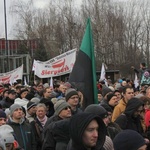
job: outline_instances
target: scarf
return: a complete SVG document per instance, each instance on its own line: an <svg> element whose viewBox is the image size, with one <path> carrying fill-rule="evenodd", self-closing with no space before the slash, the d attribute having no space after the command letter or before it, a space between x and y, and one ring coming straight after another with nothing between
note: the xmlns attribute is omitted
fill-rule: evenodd
<svg viewBox="0 0 150 150"><path fill-rule="evenodd" d="M43 119L40 119L37 115L37 118L43 127L44 127L46 122L47 122L47 118L48 119L46 115L45 115Z"/></svg>

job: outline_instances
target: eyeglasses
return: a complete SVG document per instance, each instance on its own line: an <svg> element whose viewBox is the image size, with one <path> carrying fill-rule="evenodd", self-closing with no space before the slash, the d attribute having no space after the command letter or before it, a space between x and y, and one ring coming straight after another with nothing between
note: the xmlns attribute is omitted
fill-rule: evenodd
<svg viewBox="0 0 150 150"><path fill-rule="evenodd" d="M76 97L72 97L69 99L79 99L79 96L74 96Z"/></svg>
<svg viewBox="0 0 150 150"><path fill-rule="evenodd" d="M140 110L136 110L137 113L141 113L144 112L144 109Z"/></svg>
<svg viewBox="0 0 150 150"><path fill-rule="evenodd" d="M69 106L66 107L62 110L67 110L72 108Z"/></svg>

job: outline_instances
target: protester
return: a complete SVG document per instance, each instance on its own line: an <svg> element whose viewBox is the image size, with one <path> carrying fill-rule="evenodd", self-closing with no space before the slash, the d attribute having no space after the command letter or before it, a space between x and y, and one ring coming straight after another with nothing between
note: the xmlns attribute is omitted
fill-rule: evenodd
<svg viewBox="0 0 150 150"><path fill-rule="evenodd" d="M41 150L43 142L43 135L44 135L43 133L44 127L46 123L48 118L47 119L46 112L47 111L46 108L45 104L41 104L39 103L36 107L36 119L35 117L34 121L31 122L32 132L33 130L35 137L36 142L37 140L37 150Z"/></svg>
<svg viewBox="0 0 150 150"><path fill-rule="evenodd" d="M73 116L72 117L70 121L70 132L71 140L68 145L67 150L86 150L90 149L95 150L102 150L105 141L106 133L106 128L104 123L101 118L96 115L89 113L82 112L84 113L80 113Z"/></svg>
<svg viewBox="0 0 150 150"><path fill-rule="evenodd" d="M101 106L96 104L92 104L88 106L87 106L85 110L84 111L84 112L91 113L97 115L102 119L106 126L107 131L106 133L111 139L115 139L113 138L121 131L118 130L114 127L110 127L109 125L111 120L109 119L108 112Z"/></svg>
<svg viewBox="0 0 150 150"><path fill-rule="evenodd" d="M22 117L22 108L21 106L17 104L13 104L12 106L11 104L10 111L10 117L8 121L8 125L9 125L13 128L16 140L17 140L21 148L23 148L25 150L36 150L36 145L35 136L32 131L31 128L31 126L27 123L26 123Z"/></svg>
<svg viewBox="0 0 150 150"><path fill-rule="evenodd" d="M128 128L128 130L124 130L119 133L114 139L113 141L114 145L114 150L146 150L146 146L147 147L144 139L139 133L133 130L129 130Z"/></svg>
<svg viewBox="0 0 150 150"><path fill-rule="evenodd" d="M56 123L61 120L65 120L70 118L72 116L71 112L71 108L69 104L64 100L60 100L54 105L55 111L55 115L50 118L49 119L46 124L44 131L44 141L43 145L42 150L51 150L55 149L56 145L56 141L58 142L60 141L57 141L53 135L56 133L53 133L55 126L57 126L55 123L56 121ZM56 128L56 131L60 131L61 130ZM65 137L64 141L68 136L65 136L64 139ZM59 126L61 126L60 128L62 129L62 126L60 124ZM62 123L65 124L65 128L66 127L66 123ZM59 138L60 136L58 136L58 133L57 134L57 135ZM68 129L69 131L69 128Z"/></svg>
<svg viewBox="0 0 150 150"><path fill-rule="evenodd" d="M4 98L1 102L0 100L0 104L1 104L3 109L9 108L13 103L14 105L14 101L16 97L16 93L15 90L11 90L11 88L8 92L8 98L7 96L5 100Z"/></svg>
<svg viewBox="0 0 150 150"><path fill-rule="evenodd" d="M78 93L75 89L71 88L69 88L66 92L65 96L66 100L69 104L71 107L72 116L73 115L79 113L83 112L82 111L79 107L78 109L79 100L79 96Z"/></svg>
<svg viewBox="0 0 150 150"><path fill-rule="evenodd" d="M6 113L2 110L0 109L0 126L4 125L4 123L5 125L7 120Z"/></svg>
<svg viewBox="0 0 150 150"><path fill-rule="evenodd" d="M123 114L122 114L117 118L115 122L119 125L121 129L125 130L126 129L131 129L136 131L142 135L143 136L144 136L144 132L141 122L141 116L140 116L143 111L144 111L144 107L143 102L139 99L134 97L132 98L128 101L128 102L125 110Z"/></svg>
<svg viewBox="0 0 150 150"><path fill-rule="evenodd" d="M134 91L132 87L126 86L128 87L124 87L122 93L123 91L123 98L120 100L118 105L114 108L112 116L112 122L114 122L121 113L123 113L129 100L134 96Z"/></svg>
<svg viewBox="0 0 150 150"><path fill-rule="evenodd" d="M27 104L26 117L30 124L30 122L31 122L35 119L36 113L36 108L37 104L34 102L29 101Z"/></svg>

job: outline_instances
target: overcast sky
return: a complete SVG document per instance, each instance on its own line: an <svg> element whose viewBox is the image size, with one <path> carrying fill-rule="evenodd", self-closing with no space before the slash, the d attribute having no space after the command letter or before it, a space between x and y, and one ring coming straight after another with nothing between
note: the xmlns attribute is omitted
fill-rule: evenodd
<svg viewBox="0 0 150 150"><path fill-rule="evenodd" d="M11 15L9 10L11 5L14 1L20 1L18 0L5 0L6 2L7 10L7 25L8 35L8 39L12 39L13 37L13 27L15 26L15 22L16 20L15 16L13 16ZM4 0L1 0L0 1L0 19L1 17L0 26L0 38L4 38L5 37L4 18ZM44 8L48 4L50 0L33 0L34 6L37 8ZM82 0L76 0L76 5L80 5L80 4ZM23 0L26 2L29 0ZM121 1L123 0L119 0Z"/></svg>

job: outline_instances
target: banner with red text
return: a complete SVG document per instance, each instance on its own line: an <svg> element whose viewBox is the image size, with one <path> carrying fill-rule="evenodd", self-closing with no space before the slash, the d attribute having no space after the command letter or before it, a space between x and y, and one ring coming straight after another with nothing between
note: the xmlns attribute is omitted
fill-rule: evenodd
<svg viewBox="0 0 150 150"><path fill-rule="evenodd" d="M51 77L63 75L71 72L75 62L76 56L76 49L73 49L53 58L45 62L37 61L34 60L34 62L32 70L34 71L35 75L39 77L40 78L49 78Z"/></svg>
<svg viewBox="0 0 150 150"><path fill-rule="evenodd" d="M21 79L22 81L23 71L23 65L9 72L5 73L0 73L0 84L4 84L9 83L11 84L15 82L16 80Z"/></svg>

